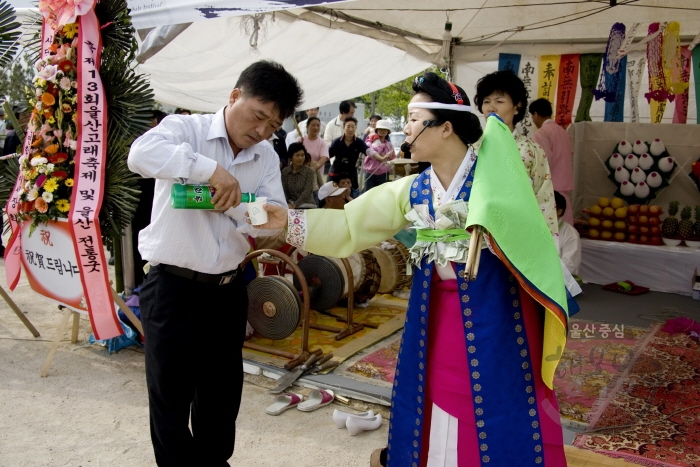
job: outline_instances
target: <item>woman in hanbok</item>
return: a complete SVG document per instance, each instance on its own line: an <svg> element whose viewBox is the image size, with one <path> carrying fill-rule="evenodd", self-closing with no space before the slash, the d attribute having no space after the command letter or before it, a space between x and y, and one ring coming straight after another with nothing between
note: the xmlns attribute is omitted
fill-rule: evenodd
<svg viewBox="0 0 700 467"><path fill-rule="evenodd" d="M482 135L480 124L462 89L430 72L416 79L405 131L413 160L431 162L431 167L418 176L410 176L379 186L346 205L343 211L302 211L267 205L269 221L265 228L287 228L287 242L312 253L341 258L384 241L411 223L417 230L417 241L410 253L414 277L394 381L388 445L380 464L391 467L446 466L560 467L566 465L559 414L552 387L554 372L565 344L566 300L561 268L554 242L534 195L532 185L510 131L496 115L488 118L478 158L470 148Z"/></svg>

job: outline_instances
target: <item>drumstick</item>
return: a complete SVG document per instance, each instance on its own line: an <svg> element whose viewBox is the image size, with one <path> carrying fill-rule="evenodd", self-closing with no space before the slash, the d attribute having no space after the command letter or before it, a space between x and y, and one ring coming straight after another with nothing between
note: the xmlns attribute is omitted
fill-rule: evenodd
<svg viewBox="0 0 700 467"><path fill-rule="evenodd" d="M474 266L473 269L473 279L475 280L478 274L479 267L481 254L482 253L481 240L483 236L483 235L480 228L479 235L479 241L477 245L477 253Z"/></svg>
<svg viewBox="0 0 700 467"><path fill-rule="evenodd" d="M478 226L472 230L468 254L467 262L465 268L465 280L469 280L471 273L472 268L474 264L476 252L475 253L477 239L479 230Z"/></svg>

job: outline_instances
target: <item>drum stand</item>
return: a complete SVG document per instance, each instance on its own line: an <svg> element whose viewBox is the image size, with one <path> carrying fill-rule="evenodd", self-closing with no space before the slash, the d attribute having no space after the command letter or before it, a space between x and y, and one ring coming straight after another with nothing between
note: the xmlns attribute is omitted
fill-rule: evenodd
<svg viewBox="0 0 700 467"><path fill-rule="evenodd" d="M304 275L297 265L286 255L278 251L270 249L262 249L250 253L246 256L241 264L241 269L243 269L249 261L266 253L279 259L288 265L293 271L300 283L303 297L302 318L302 337L301 350L299 354L290 353L273 348L252 343L247 341L243 343L243 347L279 356L291 360L284 367L288 370L295 368L304 362L312 355L321 355L322 351L320 348L310 352L308 347L309 339L309 324L310 302L309 289Z"/></svg>

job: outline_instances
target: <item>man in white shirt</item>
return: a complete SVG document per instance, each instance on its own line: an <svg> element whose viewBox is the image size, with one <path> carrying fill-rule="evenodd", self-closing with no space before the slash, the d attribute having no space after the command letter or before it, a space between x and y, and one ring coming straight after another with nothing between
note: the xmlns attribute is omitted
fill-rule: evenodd
<svg viewBox="0 0 700 467"><path fill-rule="evenodd" d="M307 136L307 125L309 118L313 117L317 117L319 112L319 106L314 108L305 110L307 117L306 119L298 123L299 129L301 132L301 136ZM296 129L292 129L287 135L286 140L286 146L289 147L289 145L297 141L300 136ZM320 124L320 130L319 135L323 135L325 130L325 123L319 120Z"/></svg>
<svg viewBox="0 0 700 467"><path fill-rule="evenodd" d="M246 328L248 299L240 264L249 250L248 236L276 234L276 230L260 231L245 223L246 206L241 204L241 191L267 197L269 203L286 206L277 155L267 140L301 102L302 92L296 80L277 63L261 60L242 71L226 107L211 115L171 115L133 143L128 159L129 168L143 176L157 179L150 225L139 233L139 251L152 265L139 295L145 338L145 360L149 400L151 436L157 464L161 466L227 466L234 449L235 423L240 404L243 379L241 350ZM172 209L169 197L174 183L211 185L216 191L212 200L218 210Z"/></svg>
<svg viewBox="0 0 700 467"><path fill-rule="evenodd" d="M554 191L557 214L559 221L559 233L558 242L559 254L562 262L572 276L577 276L581 262L581 247L580 236L578 232L572 225L565 221L564 217L567 207L567 202L564 196L560 192Z"/></svg>
<svg viewBox="0 0 700 467"><path fill-rule="evenodd" d="M323 134L323 138L329 145L336 139L344 135L343 123L347 117L353 117L356 109L356 104L352 101L347 100L341 102L339 105L339 115L328 123ZM359 136L359 134L355 136Z"/></svg>

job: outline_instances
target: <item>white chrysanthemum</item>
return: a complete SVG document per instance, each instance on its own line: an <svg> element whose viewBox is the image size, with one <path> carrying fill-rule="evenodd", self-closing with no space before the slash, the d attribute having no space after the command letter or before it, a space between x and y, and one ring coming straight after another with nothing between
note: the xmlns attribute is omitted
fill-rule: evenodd
<svg viewBox="0 0 700 467"><path fill-rule="evenodd" d="M43 107L43 105L41 101L37 101L37 103L35 105L36 110L41 111Z"/></svg>
<svg viewBox="0 0 700 467"><path fill-rule="evenodd" d="M71 86L71 80L66 77L62 77L59 82L59 86L62 90L66 91L70 90Z"/></svg>
<svg viewBox="0 0 700 467"><path fill-rule="evenodd" d="M32 189L28 191L27 196L26 196L28 201L34 201L38 196L38 190L36 189Z"/></svg>
<svg viewBox="0 0 700 467"><path fill-rule="evenodd" d="M51 163L50 163L46 165L46 173L49 174L53 172L55 167L55 165Z"/></svg>
<svg viewBox="0 0 700 467"><path fill-rule="evenodd" d="M52 202L53 198L53 194L45 191L42 195L42 198L48 203Z"/></svg>
<svg viewBox="0 0 700 467"><path fill-rule="evenodd" d="M25 165L27 161L27 157L26 155L22 155L18 160L20 167L24 167L24 163Z"/></svg>
<svg viewBox="0 0 700 467"><path fill-rule="evenodd" d="M33 167L36 167L42 164L46 164L48 161L46 158L42 157L33 157L30 162Z"/></svg>
<svg viewBox="0 0 700 467"><path fill-rule="evenodd" d="M38 173L46 173L46 166L44 165L39 165L37 169Z"/></svg>

